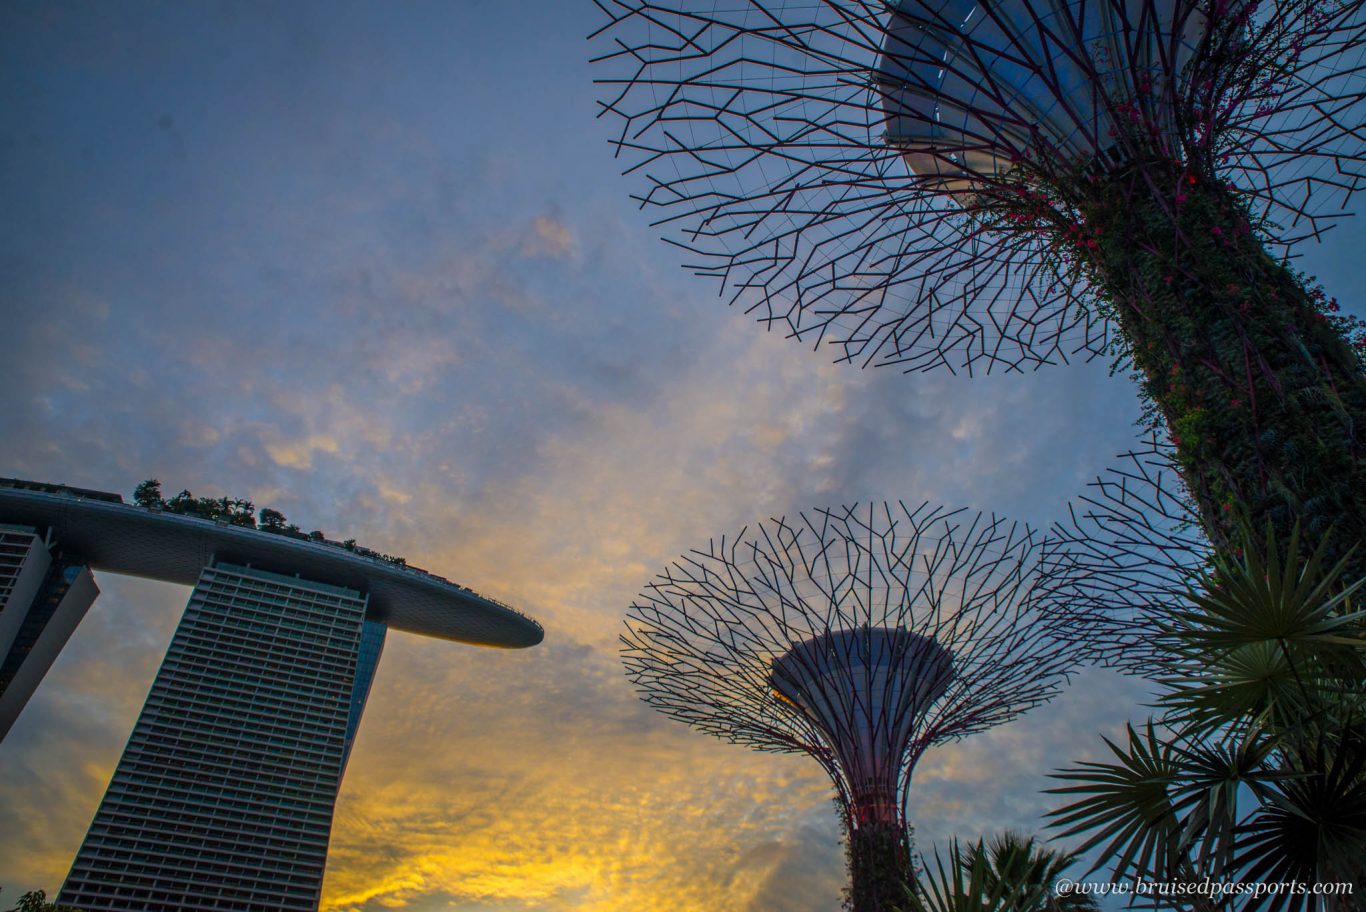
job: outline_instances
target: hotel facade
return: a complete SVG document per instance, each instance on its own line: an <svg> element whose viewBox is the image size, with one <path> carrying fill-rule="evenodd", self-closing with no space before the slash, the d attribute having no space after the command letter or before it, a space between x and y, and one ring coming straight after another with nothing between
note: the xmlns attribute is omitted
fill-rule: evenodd
<svg viewBox="0 0 1366 912"><path fill-rule="evenodd" d="M28 691L0 692L0 710L15 715L96 595L91 568L193 584L193 591L139 719L57 901L89 912L203 912L246 909L309 912L318 906L335 801L389 627L476 645L526 647L541 641L541 627L508 606L433 575L340 546L124 504L116 495L10 480L0 483L0 596L0 635L14 626L13 642L48 642L14 663ZM12 603L28 605L23 618L8 617Z"/></svg>

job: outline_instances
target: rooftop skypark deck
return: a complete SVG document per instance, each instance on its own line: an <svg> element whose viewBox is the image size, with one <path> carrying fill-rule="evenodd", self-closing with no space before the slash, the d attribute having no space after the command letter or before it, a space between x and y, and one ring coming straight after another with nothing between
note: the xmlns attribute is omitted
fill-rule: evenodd
<svg viewBox="0 0 1366 912"><path fill-rule="evenodd" d="M541 625L510 606L428 572L337 542L299 537L126 503L117 494L16 479L0 479L0 521L49 528L67 553L80 556L94 569L193 586L205 566L215 559L351 588L369 594L369 616L399 630L476 645L521 648L537 645L544 638Z"/></svg>

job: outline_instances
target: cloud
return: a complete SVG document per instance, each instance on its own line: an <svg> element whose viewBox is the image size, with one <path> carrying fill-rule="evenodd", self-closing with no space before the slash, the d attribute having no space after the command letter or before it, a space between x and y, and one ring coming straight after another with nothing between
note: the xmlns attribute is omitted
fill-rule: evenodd
<svg viewBox="0 0 1366 912"><path fill-rule="evenodd" d="M578 246L570 227L555 217L547 215L538 215L532 222L531 231L522 247L522 253L529 257L546 256L556 258L572 258L577 254Z"/></svg>
<svg viewBox="0 0 1366 912"><path fill-rule="evenodd" d="M277 465L294 469L311 469L313 454L318 452L327 453L337 453L339 449L337 441L331 436L315 434L296 440L278 440L273 443L266 443L265 448L270 457Z"/></svg>
<svg viewBox="0 0 1366 912"><path fill-rule="evenodd" d="M247 496L333 538L352 538L519 605L546 624L546 644L523 653L485 650L392 634L338 804L323 902L337 912L394 908L594 912L835 908L843 878L828 781L810 758L756 753L703 736L654 712L630 691L615 652L625 608L653 575L686 550L770 516L873 498L929 499L1044 522L1132 435L1133 392L1096 365L981 379L857 370L758 327L688 272L628 203L594 121L574 4L548 5L533 18L468 3L445 7L437 21L362 6L228 9L218 20L176 12L106 21L56 12L0 37L28 81L14 80L15 131L44 134L41 151L0 143L0 180L16 202L5 209L0 290L12 339L0 367L0 474L60 480L125 492L148 476L198 494ZM0 880L11 890L56 887L81 840L185 600L185 591L103 576L101 599L0 751ZM1044 774L1133 709L1133 690L1091 683L1009 727L930 752L918 770L912 805L922 839L1037 821ZM182 144L179 153L156 123L169 113Z"/></svg>
<svg viewBox="0 0 1366 912"><path fill-rule="evenodd" d="M758 755L699 736L643 709L619 674L613 655L562 638L540 650L513 656L468 652L459 663L448 645L396 637L390 647L404 668L418 672L395 684L381 674L354 761L357 767L343 792L332 850L333 870L324 909L361 909L379 901L417 904L438 895L495 909L559 909L617 910L716 909L757 890L768 861L752 854L751 845L772 841L813 806L824 810L827 787L818 768L799 759ZM461 713L424 718L391 710L395 706L439 706L455 699ZM436 757L412 747L425 741L451 745ZM833 897L835 868L827 864L826 900ZM751 809L737 820L736 807Z"/></svg>
<svg viewBox="0 0 1366 912"><path fill-rule="evenodd" d="M5 739L0 757L4 785L0 790L0 817L7 822L0 834L0 884L7 888L6 896L30 889L54 890L65 877L143 703L150 681L161 661L188 591L181 587L100 575L97 582L102 592Z"/></svg>
<svg viewBox="0 0 1366 912"><path fill-rule="evenodd" d="M807 757L756 753L706 737L654 713L631 693L615 654L623 611L645 583L679 553L766 517L871 497L927 498L992 507L1004 490L1018 507L1042 502L1047 493L1009 490L1016 479L1075 474L1084 455L1058 453L1057 436L1092 400L1042 417L1028 413L1029 396L1066 387L965 386L953 377L905 377L832 365L708 301L687 301L670 289L678 276L642 269L622 298L653 302L628 319L620 302L576 293L591 278L589 253L536 279L502 266L495 229L455 256L442 244L404 264L378 257L329 306L325 340L249 353L239 339L206 358L155 368L151 408L104 420L95 391L72 400L91 419L70 425L33 415L40 434L4 445L40 478L54 472L126 489L149 474L202 494L247 492L306 527L357 540L519 605L546 624L547 643L527 652L484 651L394 633L389 642L337 810L323 905L335 912L388 908L626 912L783 908L795 912L834 908L843 880L829 782ZM923 840L1003 823L1030 828L1040 809L1041 768L1090 736L1085 720L1105 715L1099 703L1041 732L989 735L930 753L918 774L913 805ZM58 877L80 839L122 741L115 732L77 727L62 750L74 757L101 749L99 764L38 767L31 746L3 749L64 782L60 818L47 820L21 795L10 800L41 854L24 856L24 876ZM152 673L147 658L101 680L56 680L52 701L116 695L129 724ZM202 406L203 390L227 382L248 391L240 401ZM62 441L62 460L47 464L38 445L47 436ZM384 317L383 300L403 301L399 317ZM414 359L395 373L385 363L411 351ZM49 706L36 712L55 723L65 718Z"/></svg>

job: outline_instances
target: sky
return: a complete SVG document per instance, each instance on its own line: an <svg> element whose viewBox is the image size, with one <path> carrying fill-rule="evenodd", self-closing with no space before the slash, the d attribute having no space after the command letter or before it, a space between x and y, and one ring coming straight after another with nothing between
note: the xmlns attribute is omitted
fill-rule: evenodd
<svg viewBox="0 0 1366 912"><path fill-rule="evenodd" d="M591 2L66 3L11 0L0 7L0 474L123 492L154 476L168 492L247 497L333 539L351 538L518 606L545 625L545 643L525 652L479 649L391 631L337 806L321 908L330 912L395 909L483 912L811 911L836 909L844 876L830 785L813 760L730 746L658 715L634 696L616 653L626 606L674 556L762 519L874 499L924 500L997 512L1042 527L1138 437L1134 387L1099 363L977 378L856 369L761 329L688 271L632 202L597 113L587 34L601 23ZM101 596L0 748L0 895L59 888L111 774L189 593L186 588L98 573ZM1089 669L1057 700L1009 725L930 752L916 769L910 807L920 849L1010 828L1039 832L1051 770L1104 752L1100 738L1145 715L1141 683ZM1302 260L1333 291L1360 287L1352 224Z"/></svg>

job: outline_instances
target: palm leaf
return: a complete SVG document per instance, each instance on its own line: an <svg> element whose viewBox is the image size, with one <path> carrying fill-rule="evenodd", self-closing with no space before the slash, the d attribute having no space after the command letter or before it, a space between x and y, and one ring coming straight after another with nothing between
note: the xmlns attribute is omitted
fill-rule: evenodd
<svg viewBox="0 0 1366 912"><path fill-rule="evenodd" d="M1350 880L1353 871L1366 856L1366 750L1359 741L1353 744L1342 743L1333 748L1321 744L1311 753L1294 756L1295 766L1310 771L1282 780L1270 793L1267 800L1241 829L1237 847L1244 881L1315 883ZM1249 908L1265 907L1273 910L1303 908L1307 903L1279 894Z"/></svg>
<svg viewBox="0 0 1366 912"><path fill-rule="evenodd" d="M1295 529L1282 559L1273 534L1262 548L1245 547L1242 558L1218 557L1214 571L1200 578L1201 587L1189 592L1191 608L1173 612L1163 624L1164 635L1179 656L1172 666L1179 670L1162 680L1169 690L1158 702L1167 709L1166 721L1183 728L1206 731L1260 717L1290 741L1311 742L1316 730L1333 727L1335 714L1343 707L1360 707L1366 672L1366 611L1352 610L1351 598L1366 580L1343 586L1341 579L1351 553L1325 571L1323 542L1306 561L1299 556L1299 529Z"/></svg>
<svg viewBox="0 0 1366 912"><path fill-rule="evenodd" d="M1181 849L1181 829L1170 792L1179 784L1181 770L1177 752L1172 745L1158 738L1151 719L1142 735L1129 725L1126 748L1104 739L1118 763L1083 761L1076 768L1055 773L1052 777L1075 784L1047 790L1051 793L1084 797L1050 814L1050 826L1060 829L1062 838L1091 833L1078 851L1083 854L1101 845L1103 858L1116 860L1112 872L1118 878L1131 871L1138 874L1166 871Z"/></svg>
<svg viewBox="0 0 1366 912"><path fill-rule="evenodd" d="M1061 873L1073 863L1074 856L1052 850L1030 838L1006 832L987 843L981 840L965 849L955 840L950 844L946 860L936 849L933 865L923 864L924 873L909 896L909 909L913 912L1096 912L1097 906L1089 896L1077 894L1055 895L1054 885Z"/></svg>

